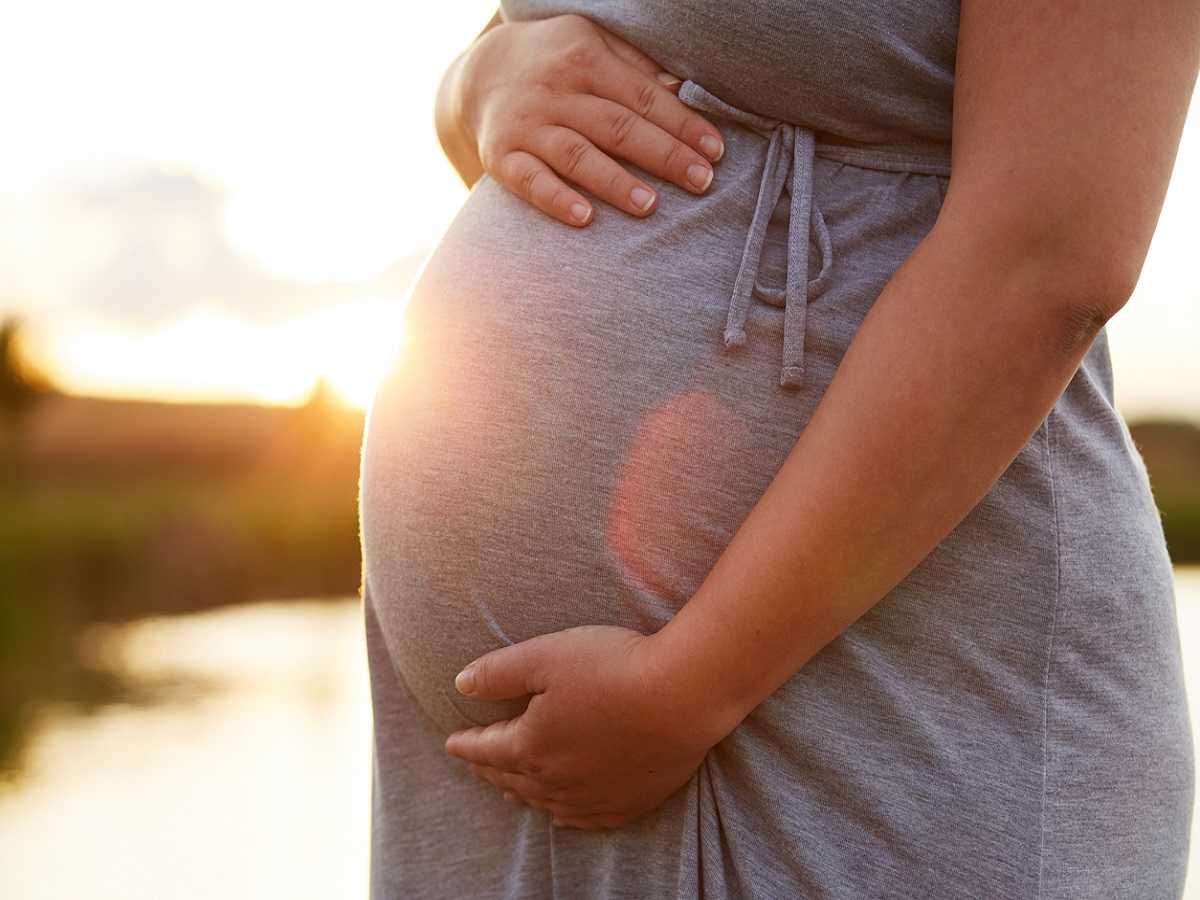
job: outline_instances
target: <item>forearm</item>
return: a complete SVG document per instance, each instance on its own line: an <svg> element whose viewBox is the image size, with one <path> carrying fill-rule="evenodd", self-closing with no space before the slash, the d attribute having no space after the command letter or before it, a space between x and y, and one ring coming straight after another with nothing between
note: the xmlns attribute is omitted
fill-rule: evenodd
<svg viewBox="0 0 1200 900"><path fill-rule="evenodd" d="M819 406L774 479L696 593L672 621L654 636L656 664L677 700L716 710L724 731L734 725L903 579L981 500L1042 422L1078 367L1112 304L1107 296L1075 293L1053 258L1040 260L1014 242L989 240L964 218L944 216L893 276L857 332Z"/></svg>
<svg viewBox="0 0 1200 900"><path fill-rule="evenodd" d="M472 48L468 47L456 57L443 75L436 95L434 115L436 132L444 153L455 168L469 189L484 173L484 168L479 158L475 143L463 128L460 112L461 104L461 79L463 75L464 61ZM497 11L475 40L493 28L503 23L501 12Z"/></svg>

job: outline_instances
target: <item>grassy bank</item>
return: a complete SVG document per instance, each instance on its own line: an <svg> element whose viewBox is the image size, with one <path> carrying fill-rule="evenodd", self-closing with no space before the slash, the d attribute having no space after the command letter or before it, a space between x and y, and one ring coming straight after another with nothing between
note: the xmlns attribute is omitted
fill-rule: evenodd
<svg viewBox="0 0 1200 900"><path fill-rule="evenodd" d="M18 767L22 736L35 709L51 698L89 703L120 689L80 664L74 643L84 625L262 599L353 595L358 589L359 561L356 514L357 466L362 416L320 401L306 408L194 407L55 398L31 421L19 444L9 440L0 482L0 769L10 773Z"/></svg>

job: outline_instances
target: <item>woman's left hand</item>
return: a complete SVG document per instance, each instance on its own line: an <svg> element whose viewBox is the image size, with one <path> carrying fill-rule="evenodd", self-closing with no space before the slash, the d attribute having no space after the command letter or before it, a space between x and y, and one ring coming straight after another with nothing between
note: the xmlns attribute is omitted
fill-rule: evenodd
<svg viewBox="0 0 1200 900"><path fill-rule="evenodd" d="M658 807L690 779L710 747L732 730L732 725L715 721L715 712L690 697L687 686L659 671L652 638L626 628L588 625L544 635L485 654L463 670L455 684L465 696L496 700L532 696L526 710L515 718L453 733L446 739L446 751L471 763L471 772L504 790L514 800L551 812L556 823L587 829L621 827Z"/></svg>

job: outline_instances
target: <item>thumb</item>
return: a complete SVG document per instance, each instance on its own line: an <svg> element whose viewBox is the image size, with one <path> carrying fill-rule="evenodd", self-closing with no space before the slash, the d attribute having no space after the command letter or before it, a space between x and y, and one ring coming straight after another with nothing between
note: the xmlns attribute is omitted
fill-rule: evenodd
<svg viewBox="0 0 1200 900"><path fill-rule="evenodd" d="M462 670L455 679L455 686L460 694L479 699L501 700L517 698L543 690L539 671L542 654L540 638L535 638L490 652L476 659Z"/></svg>

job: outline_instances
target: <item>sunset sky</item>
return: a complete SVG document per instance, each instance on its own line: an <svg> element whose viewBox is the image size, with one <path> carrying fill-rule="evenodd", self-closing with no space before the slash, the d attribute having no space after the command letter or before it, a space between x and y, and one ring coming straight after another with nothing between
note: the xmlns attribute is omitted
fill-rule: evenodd
<svg viewBox="0 0 1200 900"><path fill-rule="evenodd" d="M465 0L431 6L353 0L324 4L211 0L203 5L120 0L97 4L46 0L7 11L0 64L8 139L0 147L0 312L18 311L28 323L35 358L68 388L82 392L194 399L301 400L320 375L352 403L365 404L379 374L399 345L402 301L415 273L467 193L440 151L432 123L433 99L442 71L489 19L496 3ZM1128 417L1162 413L1200 418L1200 271L1196 241L1200 190L1200 104L1194 103L1159 229L1135 296L1109 325L1119 405Z"/></svg>

